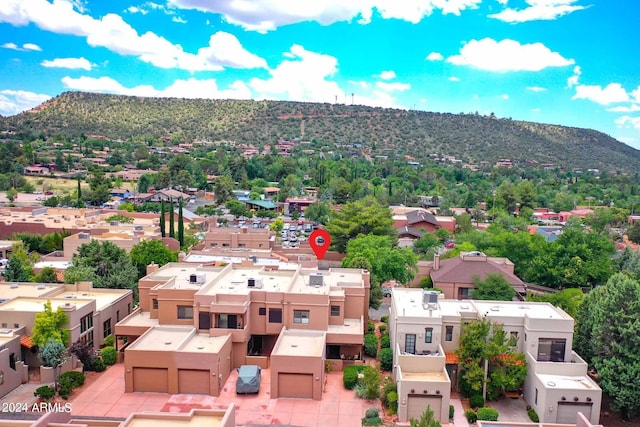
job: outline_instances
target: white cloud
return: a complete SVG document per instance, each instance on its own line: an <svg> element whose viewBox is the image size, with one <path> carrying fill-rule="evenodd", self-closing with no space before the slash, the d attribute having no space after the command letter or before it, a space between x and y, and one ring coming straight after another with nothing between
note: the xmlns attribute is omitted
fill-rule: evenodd
<svg viewBox="0 0 640 427"><path fill-rule="evenodd" d="M517 71L539 71L548 67L563 67L574 63L574 59L566 59L557 52L553 52L542 43L524 44L508 39L498 42L490 38L480 40L472 40L461 48L459 55L450 56L446 61L458 65L464 65L488 71L500 72Z"/></svg>
<svg viewBox="0 0 640 427"><path fill-rule="evenodd" d="M576 88L576 93L572 99L587 99L602 105L608 105L614 103L629 102L629 96L623 87L618 83L611 83L604 88L598 85L578 85Z"/></svg>
<svg viewBox="0 0 640 427"><path fill-rule="evenodd" d="M633 128L640 129L640 116L638 117L633 117L626 115L625 115L615 120L616 125L619 127Z"/></svg>
<svg viewBox="0 0 640 427"><path fill-rule="evenodd" d="M539 108L533 108L531 111L535 113L538 113L542 110Z"/></svg>
<svg viewBox="0 0 640 427"><path fill-rule="evenodd" d="M36 51L42 51L41 47L33 43L27 43L23 44L23 49L27 50Z"/></svg>
<svg viewBox="0 0 640 427"><path fill-rule="evenodd" d="M424 59L431 61L440 61L444 59L442 54L438 52L432 52Z"/></svg>
<svg viewBox="0 0 640 427"><path fill-rule="evenodd" d="M505 22L514 23L519 23L540 20L554 20L565 15L581 10L585 9L589 6L572 5L579 0L525 0L528 6L527 8L516 10L518 9L507 8L501 12L494 14L488 16ZM503 4L508 3L504 0Z"/></svg>
<svg viewBox="0 0 640 427"><path fill-rule="evenodd" d="M109 77L94 78L85 76L78 78L72 78L67 76L62 79L63 85L69 89L84 91L148 97L168 97L218 99L251 99L251 93L247 86L241 81L237 81L233 83L226 89L219 89L215 79L209 79L199 80L194 78L190 78L186 80L175 80L172 85L162 90L156 89L150 85L141 85L129 88L124 86L117 81Z"/></svg>
<svg viewBox="0 0 640 427"><path fill-rule="evenodd" d="M390 80L396 78L396 73L392 70L388 70L390 71L382 71L377 77L384 80Z"/></svg>
<svg viewBox="0 0 640 427"><path fill-rule="evenodd" d="M386 92L390 92L397 91L402 92L410 89L411 85L406 83L395 82L391 83L383 82L376 82L376 87Z"/></svg>
<svg viewBox="0 0 640 427"><path fill-rule="evenodd" d="M13 115L37 106L51 98L49 95L20 90L7 90L0 90L0 113L4 116Z"/></svg>
<svg viewBox="0 0 640 427"><path fill-rule="evenodd" d="M636 89L631 92L632 97L634 98L634 102L638 104L640 104L640 87L639 85Z"/></svg>
<svg viewBox="0 0 640 427"><path fill-rule="evenodd" d="M611 112L624 113L635 112L640 111L640 105L638 104L633 104L629 106L619 106L608 108L605 110Z"/></svg>
<svg viewBox="0 0 640 427"><path fill-rule="evenodd" d="M53 60L46 60L42 61L41 65L48 68L58 68L79 69L83 69L88 71L92 69L92 64L88 60L83 57L78 58L57 58Z"/></svg>
<svg viewBox="0 0 640 427"><path fill-rule="evenodd" d="M535 86L531 86L526 88L528 91L537 92L542 92L547 91L547 89L543 87Z"/></svg>
<svg viewBox="0 0 640 427"><path fill-rule="evenodd" d="M455 76L452 76L448 78L449 81L454 82L459 82L460 80L461 79Z"/></svg>
<svg viewBox="0 0 640 427"><path fill-rule="evenodd" d="M367 89L371 86L370 85L368 82L364 81L357 81L349 80L348 82L349 84L358 86L362 89Z"/></svg>
<svg viewBox="0 0 640 427"><path fill-rule="evenodd" d="M172 19L173 22L177 23L186 24L188 21L178 16L173 16Z"/></svg>
<svg viewBox="0 0 640 427"><path fill-rule="evenodd" d="M509 99L509 95L508 94L505 94L501 95L501 98L505 100L508 100Z"/></svg>
<svg viewBox="0 0 640 427"><path fill-rule="evenodd" d="M148 13L148 10L135 6L129 6L125 11L133 14L138 13L145 15Z"/></svg>
<svg viewBox="0 0 640 427"><path fill-rule="evenodd" d="M0 47L19 51L42 51L41 47L33 43L24 43L21 48L16 44L11 42L7 42L0 46Z"/></svg>
<svg viewBox="0 0 640 427"><path fill-rule="evenodd" d="M581 70L580 66L575 65L572 76L568 78L567 82L567 86L570 88L578 84L579 78L581 74Z"/></svg>
<svg viewBox="0 0 640 427"><path fill-rule="evenodd" d="M140 34L117 14L110 13L97 20L75 10L73 4L66 0L57 0L51 3L45 0L4 0L0 5L0 22L10 23L15 26L22 26L32 23L44 30L60 34L68 34L85 37L91 47L104 47L118 54L136 56L141 60L161 68L177 68L192 71L215 71L227 66L242 68L266 67L266 61L250 53L243 48L237 38L229 33L219 32L211 36L209 45L200 49L197 55L185 52L180 45L174 44L150 31ZM226 44L221 46L211 44L219 41Z"/></svg>
<svg viewBox="0 0 640 427"><path fill-rule="evenodd" d="M420 22L423 18L432 14L435 9L441 10L443 14L452 14L459 15L463 10L476 7L483 0L404 0L400 1L380 0L315 0L311 2L294 0L169 0L170 6L182 9L193 9L223 15L226 21L232 24L240 26L247 30L263 32L271 31L282 26L301 22L314 21L324 25L328 25L338 22L350 22L357 19L362 24L370 23L375 10L383 19L396 19L416 23Z"/></svg>

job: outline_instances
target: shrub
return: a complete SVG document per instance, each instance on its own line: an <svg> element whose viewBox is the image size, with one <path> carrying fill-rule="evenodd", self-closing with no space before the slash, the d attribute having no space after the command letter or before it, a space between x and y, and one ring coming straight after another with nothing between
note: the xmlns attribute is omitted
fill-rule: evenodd
<svg viewBox="0 0 640 427"><path fill-rule="evenodd" d="M375 323L373 321L369 320L368 323L368 333L372 333L374 332L376 328L375 327Z"/></svg>
<svg viewBox="0 0 640 427"><path fill-rule="evenodd" d="M533 408L529 408L527 411L528 415L532 422L538 423L539 421L539 417L536 412Z"/></svg>
<svg viewBox="0 0 640 427"><path fill-rule="evenodd" d="M393 366L393 353L392 349L388 348L383 348L380 352L380 366L383 371L391 371Z"/></svg>
<svg viewBox="0 0 640 427"><path fill-rule="evenodd" d="M354 388L358 381L358 374L363 370L363 366L346 366L343 371L343 384L346 389L354 389Z"/></svg>
<svg viewBox="0 0 640 427"><path fill-rule="evenodd" d="M395 391L391 391L386 395L386 399L388 403L387 406L389 409L390 414L397 414L398 404L398 393Z"/></svg>
<svg viewBox="0 0 640 427"><path fill-rule="evenodd" d="M388 325L389 321L389 316L387 315L385 315L381 317L381 321L386 324Z"/></svg>
<svg viewBox="0 0 640 427"><path fill-rule="evenodd" d="M362 425L367 426L378 426L383 424L382 421L379 416L379 412L377 408L372 408L366 410L364 419L363 417L362 420Z"/></svg>
<svg viewBox="0 0 640 427"><path fill-rule="evenodd" d="M479 408L477 412L477 420L494 421L498 421L499 412L494 408L484 407L483 408Z"/></svg>
<svg viewBox="0 0 640 427"><path fill-rule="evenodd" d="M113 347L114 347L115 341L115 339L113 335L110 335L104 339L103 345L106 347L110 346Z"/></svg>
<svg viewBox="0 0 640 427"><path fill-rule="evenodd" d="M473 394L475 395L471 395L469 399L469 403L472 408L479 408L484 407L485 402L483 397L479 394Z"/></svg>
<svg viewBox="0 0 640 427"><path fill-rule="evenodd" d="M101 358L97 357L92 357L88 362L88 364L85 364L83 368L84 371L88 371L101 372L105 370L106 368L105 364Z"/></svg>
<svg viewBox="0 0 640 427"><path fill-rule="evenodd" d="M34 396L47 400L48 400L54 397L56 393L54 388L49 386L42 386L37 388L34 392Z"/></svg>
<svg viewBox="0 0 640 427"><path fill-rule="evenodd" d="M59 396L64 399L67 400L72 391L72 387L68 384L61 386L58 391Z"/></svg>
<svg viewBox="0 0 640 427"><path fill-rule="evenodd" d="M59 376L59 382L61 386L69 385L72 389L77 388L83 385L85 380L85 376L84 373L75 371L69 371L64 373Z"/></svg>
<svg viewBox="0 0 640 427"><path fill-rule="evenodd" d="M364 352L367 356L375 358L377 356L378 346L378 338L373 334L369 333L364 335Z"/></svg>
<svg viewBox="0 0 640 427"><path fill-rule="evenodd" d="M449 419L452 420L454 419L455 411L455 407L453 405L449 405Z"/></svg>
<svg viewBox="0 0 640 427"><path fill-rule="evenodd" d="M389 407L388 394L392 392L397 392L397 386L395 382L393 381L391 377L385 377L381 399L382 404L386 407Z"/></svg>
<svg viewBox="0 0 640 427"><path fill-rule="evenodd" d="M374 418L379 416L379 410L376 408L370 408L366 410L365 414L365 418Z"/></svg>
<svg viewBox="0 0 640 427"><path fill-rule="evenodd" d="M376 399L380 397L380 376L377 370L371 367L367 366L364 370L364 377L362 383L364 386L364 398L369 399Z"/></svg>
<svg viewBox="0 0 640 427"><path fill-rule="evenodd" d="M383 335L382 335L380 340L382 349L383 348L390 348L391 344L390 343L390 338L389 334L385 334Z"/></svg>
<svg viewBox="0 0 640 427"><path fill-rule="evenodd" d="M117 352L115 348L111 346L107 346L109 347L104 347L101 351L101 358L105 365L109 366L114 365L117 361Z"/></svg>
<svg viewBox="0 0 640 427"><path fill-rule="evenodd" d="M464 414L466 418L469 423L475 423L477 420L477 415L475 411L471 409L467 409Z"/></svg>
<svg viewBox="0 0 640 427"><path fill-rule="evenodd" d="M379 329L381 335L385 333L387 329L387 324L383 323L384 324L379 325L378 329Z"/></svg>

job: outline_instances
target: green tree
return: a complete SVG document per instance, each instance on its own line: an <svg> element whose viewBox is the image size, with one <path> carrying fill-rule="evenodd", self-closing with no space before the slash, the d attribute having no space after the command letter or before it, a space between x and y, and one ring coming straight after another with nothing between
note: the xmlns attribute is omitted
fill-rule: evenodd
<svg viewBox="0 0 640 427"><path fill-rule="evenodd" d="M57 274L55 270L51 267L45 267L35 276L34 281L38 283L57 283L59 282Z"/></svg>
<svg viewBox="0 0 640 427"><path fill-rule="evenodd" d="M54 339L50 339L39 349L39 353L38 355L43 365L44 366L53 368L54 376L54 389L57 389L57 382L61 365L68 359L68 352L66 346L60 342Z"/></svg>
<svg viewBox="0 0 640 427"><path fill-rule="evenodd" d="M18 191L14 188L10 188L10 189L6 191L6 196L8 200L12 203L14 202L18 194Z"/></svg>
<svg viewBox="0 0 640 427"><path fill-rule="evenodd" d="M412 418L408 421L410 421L410 427L441 427L441 423L435 419L435 415L433 411L429 405L427 407L419 419Z"/></svg>
<svg viewBox="0 0 640 427"><path fill-rule="evenodd" d="M89 194L85 196L85 199L95 206L101 205L110 200L111 196L110 194L111 182L110 180L106 178L104 172L98 171L94 172L90 179L88 180L90 188Z"/></svg>
<svg viewBox="0 0 640 427"><path fill-rule="evenodd" d="M180 244L181 247L184 247L185 240L184 229L183 206L183 202L181 198L179 202L178 221L178 240Z"/></svg>
<svg viewBox="0 0 640 427"><path fill-rule="evenodd" d="M270 230L280 233L282 230L284 226L284 222L281 218L277 218L276 220L272 222L269 226Z"/></svg>
<svg viewBox="0 0 640 427"><path fill-rule="evenodd" d="M169 235L171 238L175 238L175 209L172 198L171 200L170 198L169 211Z"/></svg>
<svg viewBox="0 0 640 427"><path fill-rule="evenodd" d="M232 179L227 175L223 175L216 178L213 189L215 197L215 200L218 205L221 205L230 200L233 199L233 191L234 183Z"/></svg>
<svg viewBox="0 0 640 427"><path fill-rule="evenodd" d="M584 294L582 290L578 288L568 288L557 292L548 294L528 294L526 298L527 301L548 302L560 308L575 319L578 316L579 310L584 298Z"/></svg>
<svg viewBox="0 0 640 427"><path fill-rule="evenodd" d="M246 217L248 218L252 216L251 213L245 204L237 200L228 200L225 205L228 210L229 208L229 213L235 216L236 218L241 217Z"/></svg>
<svg viewBox="0 0 640 427"><path fill-rule="evenodd" d="M470 231L474 228L471 219L471 215L467 213L463 213L455 217L456 219L456 233L465 233Z"/></svg>
<svg viewBox="0 0 640 427"><path fill-rule="evenodd" d="M640 221L636 220L627 230L627 236L629 240L637 244L640 243Z"/></svg>
<svg viewBox="0 0 640 427"><path fill-rule="evenodd" d="M81 184L81 178L79 174L77 177L77 195L76 208L80 208L84 206L84 201L83 203Z"/></svg>
<svg viewBox="0 0 640 427"><path fill-rule="evenodd" d="M431 233L425 232L422 237L414 241L413 246L414 250L418 253L423 255L428 253L431 250L441 245L441 241L438 237Z"/></svg>
<svg viewBox="0 0 640 427"><path fill-rule="evenodd" d="M65 346L68 345L69 337L69 330L65 328L68 322L68 317L60 305L55 312L52 308L51 301L48 300L44 305L44 311L36 314L34 321L34 325L32 329L32 340L34 344L41 348L51 340L59 343Z"/></svg>
<svg viewBox="0 0 640 427"><path fill-rule="evenodd" d="M325 225L329 222L331 212L331 208L327 202L315 202L307 207L305 210L305 218L311 221L314 221Z"/></svg>
<svg viewBox="0 0 640 427"><path fill-rule="evenodd" d="M163 199L161 202L161 210L159 222L161 234L162 237L166 237L166 217L164 201Z"/></svg>
<svg viewBox="0 0 640 427"><path fill-rule="evenodd" d="M474 288L471 293L471 298L479 300L511 301L515 295L515 291L509 282L500 273L488 273L483 281L478 275L473 277Z"/></svg>
<svg viewBox="0 0 640 427"><path fill-rule="evenodd" d="M332 212L331 217L325 229L331 234L331 245L338 252L345 253L347 248L347 243L361 234L365 235L370 234L380 236L389 236L391 244L395 244L397 237L397 233L393 226L393 221L390 209L381 205L375 198L368 196L361 200L350 202L344 205L340 211Z"/></svg>
<svg viewBox="0 0 640 427"><path fill-rule="evenodd" d="M592 347L589 361L600 376L600 386L611 398L612 407L626 419L630 419L640 413L640 384L637 380L640 376L640 321L640 283L619 272L610 278L606 285L593 290L586 296L578 318L579 324L576 333L576 342L580 348L589 342Z"/></svg>
<svg viewBox="0 0 640 427"><path fill-rule="evenodd" d="M57 207L60 203L60 201L57 196L50 196L52 197L48 197L43 203L43 206L48 207Z"/></svg>
<svg viewBox="0 0 640 427"><path fill-rule="evenodd" d="M170 262L176 262L178 259L177 254L168 248L159 240L146 240L148 241L143 241L133 246L130 252L131 260L134 266L138 268L139 277L144 277L146 274L146 267L150 264L154 263L162 266Z"/></svg>
<svg viewBox="0 0 640 427"><path fill-rule="evenodd" d="M10 255L8 263L3 274L6 281L11 282L28 282L32 280L33 274L30 265L26 263L23 259L15 255Z"/></svg>

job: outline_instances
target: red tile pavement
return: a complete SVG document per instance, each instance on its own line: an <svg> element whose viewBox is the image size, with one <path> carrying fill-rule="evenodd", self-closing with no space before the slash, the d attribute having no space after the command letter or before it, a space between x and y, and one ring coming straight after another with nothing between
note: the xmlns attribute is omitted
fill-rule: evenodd
<svg viewBox="0 0 640 427"><path fill-rule="evenodd" d="M158 393L124 393L124 364L117 364L100 374L96 380L85 388L80 389L71 402L73 415L124 418L133 412L163 411L168 412L187 412L193 408L225 408L231 401L236 403L236 422L237 426L250 425L289 425L299 427L309 427L360 426L366 409L373 407L380 408L380 401L368 401L357 398L353 391L344 389L341 372L332 372L328 374L322 401L317 401L306 399L270 399L270 369L263 369L260 392L254 395L235 395L235 384L238 371L233 371L218 397L203 395L192 395L188 394L174 395Z"/></svg>

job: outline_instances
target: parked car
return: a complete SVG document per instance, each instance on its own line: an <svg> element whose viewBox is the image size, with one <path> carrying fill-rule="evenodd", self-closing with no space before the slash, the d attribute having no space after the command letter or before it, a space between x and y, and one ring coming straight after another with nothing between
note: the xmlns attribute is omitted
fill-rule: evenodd
<svg viewBox="0 0 640 427"><path fill-rule="evenodd" d="M238 394L259 393L259 389L261 380L261 368L256 365L242 365L238 370L238 377L236 383L236 393Z"/></svg>
<svg viewBox="0 0 640 427"><path fill-rule="evenodd" d="M391 292L392 294L391 288L387 287L383 287L382 290L384 298L385 297L391 297Z"/></svg>
<svg viewBox="0 0 640 427"><path fill-rule="evenodd" d="M446 241L444 244L445 248L450 249L454 248L455 247L455 243L452 241Z"/></svg>

